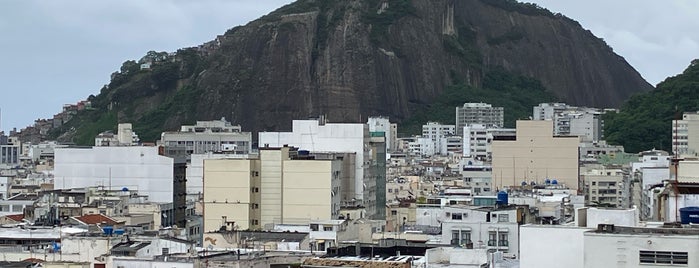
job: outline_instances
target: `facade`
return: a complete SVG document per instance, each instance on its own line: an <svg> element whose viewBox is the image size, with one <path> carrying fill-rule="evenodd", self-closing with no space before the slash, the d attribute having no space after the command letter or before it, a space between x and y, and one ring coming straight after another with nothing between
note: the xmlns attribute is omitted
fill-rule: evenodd
<svg viewBox="0 0 699 268"><path fill-rule="evenodd" d="M342 170L342 162L338 160L316 160L309 155L289 147L273 148L266 147L260 149L259 158L237 159L214 159L204 160L203 232L216 231L223 228L230 230L263 229L276 224L303 224L313 220L330 220L339 217Z"/></svg>
<svg viewBox="0 0 699 268"><path fill-rule="evenodd" d="M624 227L609 225L600 225L597 230L584 232L584 267L648 267L663 266L696 267L699 263L699 230L687 228L646 228Z"/></svg>
<svg viewBox="0 0 699 268"><path fill-rule="evenodd" d="M486 248L490 250L497 251L519 255L519 234L518 211L516 207L494 208L473 208L447 207L443 209L443 218L441 226L442 230L442 244L448 244L454 246L459 246L469 248Z"/></svg>
<svg viewBox="0 0 699 268"><path fill-rule="evenodd" d="M470 157L482 161L492 161L492 142L495 137L514 137L516 132L515 129L494 128L490 128L482 124L470 124L463 127L462 133L463 133L462 139L463 143L463 157Z"/></svg>
<svg viewBox="0 0 699 268"><path fill-rule="evenodd" d="M602 167L600 168L594 168L581 173L581 179L584 184L587 202L588 205L600 205L619 208L626 208L630 207L629 200L629 182L628 173L625 174L622 169L610 167Z"/></svg>
<svg viewBox="0 0 699 268"><path fill-rule="evenodd" d="M326 123L323 118L314 120L292 120L292 132L259 132L259 147L281 147L286 145L313 152L322 152L355 153L355 177L353 182L355 191L354 196L343 196L343 204L349 206L363 205L366 209L368 216L373 218L377 213L377 206L384 206L384 204L376 204L375 193L365 190L376 183L371 177L366 175L370 164L372 160L369 149L370 135L369 128L366 124L346 123Z"/></svg>
<svg viewBox="0 0 699 268"><path fill-rule="evenodd" d="M672 145L673 143L672 153L680 156L685 155L696 156L699 151L699 112L693 112L691 113L684 113L682 120L673 120L672 125Z"/></svg>
<svg viewBox="0 0 699 268"><path fill-rule="evenodd" d="M548 179L556 179L558 183L566 186L573 190L578 190L578 162L579 154L578 150L579 138L574 136L556 137L552 135L553 121L526 121L518 120L515 140L493 140L493 151L492 155L493 185L500 189L507 186L519 186L522 181L533 181L541 186Z"/></svg>
<svg viewBox="0 0 699 268"><path fill-rule="evenodd" d="M138 191L139 193L147 195L150 201L168 203L173 201L173 159L158 154L158 147L130 146L126 147L63 148L55 148L55 154L54 189L66 189L99 186L116 190L125 188Z"/></svg>
<svg viewBox="0 0 699 268"><path fill-rule="evenodd" d="M470 124L479 124L484 125L489 128L500 128L504 127L504 107L492 107L492 105L484 103L464 103L463 107L456 107L456 135L462 135L463 127L464 127Z"/></svg>
<svg viewBox="0 0 699 268"><path fill-rule="evenodd" d="M601 119L602 111L595 108L591 108L570 106L563 103L542 103L533 108L533 120L550 120L554 123L553 134L557 136L567 136L569 135L580 136L582 141L591 141L595 142L603 139L603 120Z"/></svg>
<svg viewBox="0 0 699 268"><path fill-rule="evenodd" d="M454 147L460 144L460 140L450 139L456 135L456 127L453 125L443 125L437 122L429 122L422 126L422 137L427 139L428 144L419 144L423 147L425 147L425 156L439 155L446 156L449 152L448 148L452 148L452 151L459 149ZM428 153L432 152L432 154Z"/></svg>
<svg viewBox="0 0 699 268"><path fill-rule="evenodd" d="M183 157L189 159L192 154L204 154L210 152L226 152L231 154L248 155L252 150L252 134L249 132L242 132L240 125L234 126L223 118L221 120L207 121L197 121L197 125L187 125L181 126L180 132L162 132L160 142L164 147L166 157L167 156L178 158Z"/></svg>
<svg viewBox="0 0 699 268"><path fill-rule="evenodd" d="M369 132L384 132L386 140L386 148L388 152L397 151L397 124L391 123L388 117L384 117L378 116L380 117L369 117L367 123L369 127Z"/></svg>

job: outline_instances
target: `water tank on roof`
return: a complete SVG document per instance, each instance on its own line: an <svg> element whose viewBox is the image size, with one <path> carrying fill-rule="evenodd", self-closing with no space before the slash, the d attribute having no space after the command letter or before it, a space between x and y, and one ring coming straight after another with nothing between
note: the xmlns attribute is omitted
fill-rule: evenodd
<svg viewBox="0 0 699 268"><path fill-rule="evenodd" d="M507 205L508 203L508 193L504 191L500 191L499 193L498 191L497 197L496 204L501 205Z"/></svg>
<svg viewBox="0 0 699 268"><path fill-rule="evenodd" d="M679 209L681 221L682 224L699 224L699 207L685 207Z"/></svg>
<svg viewBox="0 0 699 268"><path fill-rule="evenodd" d="M546 178L548 179L545 179L545 184L548 185L551 183L550 179Z"/></svg>
<svg viewBox="0 0 699 268"><path fill-rule="evenodd" d="M309 151L307 150L299 150L298 153L299 156L305 156L309 155Z"/></svg>
<svg viewBox="0 0 699 268"><path fill-rule="evenodd" d="M122 190L124 192L126 192L130 190L126 187L123 187Z"/></svg>
<svg viewBox="0 0 699 268"><path fill-rule="evenodd" d="M556 185L558 184L558 181L555 179L554 178L551 182L551 184Z"/></svg>
<svg viewBox="0 0 699 268"><path fill-rule="evenodd" d="M106 226L102 228L105 235L112 235L113 231L114 230L112 226Z"/></svg>
<svg viewBox="0 0 699 268"><path fill-rule="evenodd" d="M527 184L527 182L526 181L522 181L521 184L521 186L526 186Z"/></svg>
<svg viewBox="0 0 699 268"><path fill-rule="evenodd" d="M124 229L115 229L114 232L114 234L118 235L122 235L126 232L125 231Z"/></svg>

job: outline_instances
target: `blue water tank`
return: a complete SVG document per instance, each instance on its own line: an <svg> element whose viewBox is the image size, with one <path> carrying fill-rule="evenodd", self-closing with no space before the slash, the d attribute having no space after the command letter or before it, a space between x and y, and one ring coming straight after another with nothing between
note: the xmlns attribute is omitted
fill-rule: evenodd
<svg viewBox="0 0 699 268"><path fill-rule="evenodd" d="M551 184L556 185L558 184L558 181L555 179L554 178L551 182Z"/></svg>
<svg viewBox="0 0 699 268"><path fill-rule="evenodd" d="M533 186L537 184L536 183L535 181L531 181L530 184L531 185Z"/></svg>
<svg viewBox="0 0 699 268"><path fill-rule="evenodd" d="M545 184L548 185L551 183L550 179L545 179Z"/></svg>
<svg viewBox="0 0 699 268"><path fill-rule="evenodd" d="M501 205L507 205L508 203L508 193L504 191L499 191L497 195L497 199L496 204Z"/></svg>
<svg viewBox="0 0 699 268"><path fill-rule="evenodd" d="M527 184L527 182L526 181L522 181L521 184L522 186L526 186Z"/></svg>
<svg viewBox="0 0 699 268"><path fill-rule="evenodd" d="M307 150L299 150L298 153L299 156L305 156L309 155L310 152Z"/></svg>
<svg viewBox="0 0 699 268"><path fill-rule="evenodd" d="M681 221L682 224L688 224L692 223L695 224L699 224L699 207L685 207L679 209Z"/></svg>
<svg viewBox="0 0 699 268"><path fill-rule="evenodd" d="M126 232L125 231L124 229L115 229L114 232L114 234L118 235L122 235Z"/></svg>
<svg viewBox="0 0 699 268"><path fill-rule="evenodd" d="M130 190L126 187L123 187L122 190L123 192L127 192Z"/></svg>
<svg viewBox="0 0 699 268"><path fill-rule="evenodd" d="M111 226L106 226L102 228L105 235L111 235L113 232L113 227Z"/></svg>

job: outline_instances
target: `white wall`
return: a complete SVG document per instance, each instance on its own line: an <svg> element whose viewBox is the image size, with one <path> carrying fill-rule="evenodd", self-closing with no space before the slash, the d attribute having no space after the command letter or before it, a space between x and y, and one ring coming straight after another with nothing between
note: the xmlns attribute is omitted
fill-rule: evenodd
<svg viewBox="0 0 699 268"><path fill-rule="evenodd" d="M54 189L66 189L101 185L116 190L126 187L132 190L138 190L139 194L148 195L149 201L158 202L172 202L173 186L173 159L158 155L158 147L148 147L135 146L131 147L104 147L82 148L56 148L55 153L55 178Z"/></svg>
<svg viewBox="0 0 699 268"><path fill-rule="evenodd" d="M297 147L301 150L305 150L321 152L352 152L356 153L355 189L355 198L358 200L363 200L363 195L364 161L364 136L365 124L347 123L330 123L320 126L318 120L293 120L292 127L292 132L259 132L259 143L260 147L267 145L271 147L281 147L286 144L287 145Z"/></svg>
<svg viewBox="0 0 699 268"><path fill-rule="evenodd" d="M587 209L587 228L596 228L600 224L613 224L617 226L627 226L631 227L639 225L639 212L637 208L629 209L601 209L591 207Z"/></svg>
<svg viewBox="0 0 699 268"><path fill-rule="evenodd" d="M520 227L520 267L553 268L583 268L584 245L583 234L586 231L591 230L586 228L571 227L556 225L525 225Z"/></svg>
<svg viewBox="0 0 699 268"><path fill-rule="evenodd" d="M671 267L663 265L648 265L640 266L639 259L639 250L688 252L688 266L677 265L683 267L696 267L699 263L699 240L696 235L639 234L635 235L625 234L613 234L589 232L584 234L584 268L612 267ZM522 262L522 267L530 267L524 265ZM569 267L567 266L557 266L560 267Z"/></svg>

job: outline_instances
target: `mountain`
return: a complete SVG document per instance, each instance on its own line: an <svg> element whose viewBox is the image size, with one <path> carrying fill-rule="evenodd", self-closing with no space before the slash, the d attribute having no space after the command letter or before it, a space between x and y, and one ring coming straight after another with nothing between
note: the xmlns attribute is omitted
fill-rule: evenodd
<svg viewBox="0 0 699 268"><path fill-rule="evenodd" d="M683 73L670 77L658 84L657 89L631 97L628 101L623 104L619 112L605 115L605 133L606 139L609 143L624 145L626 152L638 152L655 148L661 150L672 152L672 119L682 118L683 112L694 112L699 111L699 60L695 59Z"/></svg>
<svg viewBox="0 0 699 268"><path fill-rule="evenodd" d="M601 40L572 20L532 4L522 4L512 0L299 0L245 25L231 29L211 42L195 48L182 49L173 55L151 52L138 62L128 60L97 96L90 96L93 110L80 113L68 123L51 131L52 136L87 144L98 131L115 128L116 122L131 122L144 140L156 140L162 130L175 129L182 123L225 117L249 131L281 131L290 129L291 120L324 114L329 120L337 122L360 122L372 115L387 115L394 121L405 122L421 111L425 111L451 87L483 89L484 78L494 72L511 76L505 80L533 79L558 100L572 104L599 107L616 107L634 93L653 89L628 63ZM151 62L151 67L143 69L140 64ZM502 97L505 103L513 102L507 95ZM518 88L526 94L528 87Z"/></svg>

